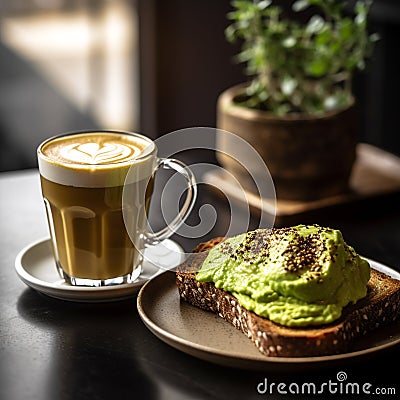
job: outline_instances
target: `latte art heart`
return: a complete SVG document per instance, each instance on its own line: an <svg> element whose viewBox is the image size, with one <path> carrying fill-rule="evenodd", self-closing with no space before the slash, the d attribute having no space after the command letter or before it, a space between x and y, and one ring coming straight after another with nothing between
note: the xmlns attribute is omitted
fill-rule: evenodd
<svg viewBox="0 0 400 400"><path fill-rule="evenodd" d="M60 154L63 159L69 162L82 164L95 165L121 162L122 161L134 158L140 155L141 149L131 144L126 143L126 144L119 143L105 142L101 144L94 142L89 142L87 143L75 143L67 145L60 150Z"/></svg>

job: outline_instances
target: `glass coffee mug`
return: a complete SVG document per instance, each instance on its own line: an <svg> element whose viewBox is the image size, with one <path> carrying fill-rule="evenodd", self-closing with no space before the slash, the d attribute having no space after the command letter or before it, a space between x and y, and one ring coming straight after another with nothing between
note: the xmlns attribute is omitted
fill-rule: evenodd
<svg viewBox="0 0 400 400"><path fill-rule="evenodd" d="M155 244L171 236L185 220L194 205L197 191L195 179L189 168L179 160L158 158L156 144L150 139L140 134L118 131L77 131L53 137L40 144L37 151L41 185L56 264L59 274L68 284L80 286L105 286L132 282L140 276L144 248ZM176 218L163 229L155 233L148 228L147 215L154 184L154 176L159 168L172 169L184 177L187 185L186 199Z"/></svg>

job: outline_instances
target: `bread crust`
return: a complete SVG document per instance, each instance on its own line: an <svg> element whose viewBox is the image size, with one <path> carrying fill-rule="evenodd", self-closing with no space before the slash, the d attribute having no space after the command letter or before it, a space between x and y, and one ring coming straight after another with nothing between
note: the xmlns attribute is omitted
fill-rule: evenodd
<svg viewBox="0 0 400 400"><path fill-rule="evenodd" d="M176 282L181 299L204 310L214 312L240 330L251 339L261 353L267 356L286 357L305 357L330 355L348 352L353 344L356 338L378 328L382 325L399 320L400 288L400 281L372 268L366 296L355 304L350 305L344 308L341 318L333 323L318 327L302 328L292 328L281 325L259 316L241 306L233 295L221 289L216 288L212 282L197 282L196 275L210 250L225 238L219 237L197 246L187 260L176 269Z"/></svg>

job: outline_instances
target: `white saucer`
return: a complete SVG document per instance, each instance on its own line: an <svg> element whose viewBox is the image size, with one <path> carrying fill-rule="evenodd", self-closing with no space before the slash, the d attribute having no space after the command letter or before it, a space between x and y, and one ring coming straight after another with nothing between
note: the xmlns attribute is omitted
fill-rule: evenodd
<svg viewBox="0 0 400 400"><path fill-rule="evenodd" d="M120 300L135 295L144 284L153 277L164 271L174 268L184 260L184 251L177 243L169 239L165 240L157 245L147 248L144 253L144 258L142 274L135 282L129 284L125 284L103 287L84 287L72 286L68 284L58 275L53 256L50 239L46 238L34 242L22 249L17 256L15 262L15 268L19 277L25 284L42 293L55 298L72 301L87 302L100 302Z"/></svg>

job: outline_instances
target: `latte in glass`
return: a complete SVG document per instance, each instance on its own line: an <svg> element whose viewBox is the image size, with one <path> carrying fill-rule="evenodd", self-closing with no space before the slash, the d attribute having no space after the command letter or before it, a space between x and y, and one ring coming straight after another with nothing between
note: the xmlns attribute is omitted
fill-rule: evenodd
<svg viewBox="0 0 400 400"><path fill-rule="evenodd" d="M144 248L156 244L171 236L186 219L193 207L197 193L195 178L190 169L181 161L170 158L158 158L156 143L141 134L117 131L84 131L65 134L48 139L39 146L37 152L42 191L57 269L61 277L70 285L95 286L103 286L134 282L141 273ZM186 180L186 198L175 219L157 233L148 229L147 215L152 194L155 174L161 168L173 170Z"/></svg>
<svg viewBox="0 0 400 400"><path fill-rule="evenodd" d="M142 136L117 132L91 132L72 134L54 138L43 143L38 150L42 189L57 266L65 279L72 284L102 285L134 281L140 273L141 251L143 247L141 233L145 228L146 217L153 188L153 176L156 160L156 148L152 141ZM138 234L131 240L124 223L122 204L122 196L124 185L130 185L130 191L135 197L130 205L131 213ZM130 169L129 182L124 181Z"/></svg>

